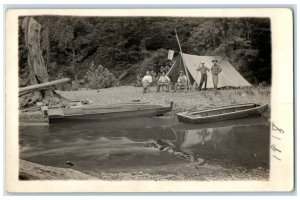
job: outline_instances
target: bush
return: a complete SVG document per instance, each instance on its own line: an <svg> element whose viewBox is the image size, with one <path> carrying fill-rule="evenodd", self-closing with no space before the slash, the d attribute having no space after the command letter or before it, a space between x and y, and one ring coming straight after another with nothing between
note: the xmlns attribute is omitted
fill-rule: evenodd
<svg viewBox="0 0 300 200"><path fill-rule="evenodd" d="M69 82L66 83L58 84L56 87L57 90L66 91L71 91L72 89L72 84Z"/></svg>
<svg viewBox="0 0 300 200"><path fill-rule="evenodd" d="M58 84L53 87L57 90L65 91L69 91L73 89L70 88L72 87L72 83L70 82L66 82L64 83ZM65 78L62 72L58 72L60 73L55 74L54 79L55 80L66 78L66 76Z"/></svg>
<svg viewBox="0 0 300 200"><path fill-rule="evenodd" d="M95 89L106 88L119 85L118 84L118 81L114 75L107 69L100 65L97 66L92 63L94 62L92 62L86 74L86 78L87 86L90 88Z"/></svg>

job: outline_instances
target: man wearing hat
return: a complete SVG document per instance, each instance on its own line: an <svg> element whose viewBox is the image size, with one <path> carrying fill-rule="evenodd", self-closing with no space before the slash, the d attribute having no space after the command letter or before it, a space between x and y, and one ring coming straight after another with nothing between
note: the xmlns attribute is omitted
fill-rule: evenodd
<svg viewBox="0 0 300 200"><path fill-rule="evenodd" d="M215 90L216 88L217 90L218 80L219 80L218 77L219 73L223 70L222 69L217 63L218 62L215 58L213 61L212 59L213 65L211 69L212 77Z"/></svg>
<svg viewBox="0 0 300 200"><path fill-rule="evenodd" d="M205 83L204 88L204 90L206 90L207 82L207 72L211 70L210 69L206 67L204 61L201 61L201 67L198 68L197 71L200 71L201 75L200 85L199 87L199 91L201 91L203 83Z"/></svg>
<svg viewBox="0 0 300 200"><path fill-rule="evenodd" d="M167 92L169 92L169 90L170 82L171 82L169 77L168 77L164 71L163 70L162 74L159 79L157 85L157 92L159 92L161 87L163 88L165 86L167 88Z"/></svg>
<svg viewBox="0 0 300 200"><path fill-rule="evenodd" d="M163 74L162 73L163 71L164 73L165 69L163 66L161 66L159 71L160 73L159 75Z"/></svg>
<svg viewBox="0 0 300 200"><path fill-rule="evenodd" d="M183 86L186 93L187 89L187 78L183 71L180 71L180 75L179 75L177 83L175 83L174 93L175 91L176 93L176 89L179 88L180 91Z"/></svg>

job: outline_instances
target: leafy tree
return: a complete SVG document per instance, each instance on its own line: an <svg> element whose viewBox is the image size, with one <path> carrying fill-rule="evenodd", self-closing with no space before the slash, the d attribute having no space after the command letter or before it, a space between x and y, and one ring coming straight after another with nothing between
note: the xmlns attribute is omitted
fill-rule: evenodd
<svg viewBox="0 0 300 200"><path fill-rule="evenodd" d="M90 66L92 60L96 66L101 65L106 67L116 78L128 70L128 74L124 79L123 83L128 84L135 81L136 76L151 67L155 69L161 65L169 64L166 58L168 49L179 50L175 36L174 29L176 28L184 52L199 55L212 55L221 56L227 59L252 83L266 81L270 83L271 79L271 43L270 20L266 18L194 18L176 17L172 18L158 17L84 17L59 16L35 16L36 20L42 25L41 36L41 46L49 75L54 78L61 74L74 80L83 79ZM20 32L19 37L20 83L24 85L29 84L22 78L23 74L27 73L26 68L27 62L25 58L27 53L24 47L24 35Z"/></svg>

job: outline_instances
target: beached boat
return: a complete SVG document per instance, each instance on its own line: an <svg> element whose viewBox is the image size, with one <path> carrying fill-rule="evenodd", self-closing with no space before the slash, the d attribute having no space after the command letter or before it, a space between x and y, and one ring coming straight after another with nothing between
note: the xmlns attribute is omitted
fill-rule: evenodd
<svg viewBox="0 0 300 200"><path fill-rule="evenodd" d="M207 123L220 121L234 119L242 118L261 115L267 108L269 104L261 105L251 103L247 104L244 104L232 105L214 108L210 109L200 110L189 112L184 112L178 113L176 114L180 122L195 123Z"/></svg>
<svg viewBox="0 0 300 200"><path fill-rule="evenodd" d="M102 106L98 105L90 105L73 108L58 108L50 109L47 111L49 123L76 122L91 121L102 121L111 119L132 117L149 116L156 116L161 115L168 112L172 110L173 102L171 102L170 106L164 107L164 106L144 104L118 104Z"/></svg>

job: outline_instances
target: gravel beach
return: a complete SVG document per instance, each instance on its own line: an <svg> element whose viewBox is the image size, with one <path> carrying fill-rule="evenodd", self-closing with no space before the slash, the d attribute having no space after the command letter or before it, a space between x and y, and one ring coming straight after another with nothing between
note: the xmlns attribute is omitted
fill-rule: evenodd
<svg viewBox="0 0 300 200"><path fill-rule="evenodd" d="M71 100L79 100L79 101L87 99L93 102L91 104L108 104L127 103L135 101L145 102L158 105L164 105L169 104L172 100L174 103L174 111L199 109L211 107L214 107L232 104L251 103L256 103L261 104L270 103L270 87L253 87L237 89L216 90L198 91L191 90L186 93L182 91L180 92L163 92L157 93L155 87L150 88L150 92L143 94L141 87L124 86L95 90L63 91L56 91L64 97Z"/></svg>

